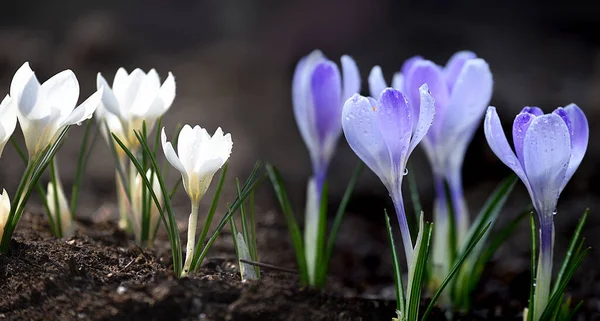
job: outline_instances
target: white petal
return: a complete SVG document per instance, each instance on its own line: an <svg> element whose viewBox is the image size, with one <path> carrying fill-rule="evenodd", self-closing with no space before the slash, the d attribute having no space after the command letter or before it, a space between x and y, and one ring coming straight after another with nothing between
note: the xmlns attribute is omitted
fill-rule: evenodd
<svg viewBox="0 0 600 321"><path fill-rule="evenodd" d="M173 74L169 71L168 77L158 91L158 95L148 111L147 117L156 119L162 116L171 106L173 102L175 97L176 87L175 80Z"/></svg>
<svg viewBox="0 0 600 321"><path fill-rule="evenodd" d="M382 70L379 66L374 66L371 71L368 78L369 88L371 97L378 98L383 90L388 87L383 75Z"/></svg>
<svg viewBox="0 0 600 321"><path fill-rule="evenodd" d="M163 126L161 134L161 141L164 153L166 158L172 166L176 168L177 170L181 172L182 176L183 176L187 175L185 167L182 164L179 158L175 152L171 143L172 142L167 142L167 138L165 133L165 129Z"/></svg>
<svg viewBox="0 0 600 321"><path fill-rule="evenodd" d="M46 81L41 85L44 96L39 96L39 99L45 99L39 103L43 103L45 108L59 108L61 117L63 119L73 112L79 98L79 83L74 73L70 70L66 70L57 74Z"/></svg>
<svg viewBox="0 0 600 321"><path fill-rule="evenodd" d="M128 75L126 80L120 80L113 85L113 92L117 99L119 103L121 111L121 114L125 114L126 111L128 116L137 96L140 87L142 83L146 77L146 74L140 69L136 69L129 75ZM115 80L117 79L115 76Z"/></svg>
<svg viewBox="0 0 600 321"><path fill-rule="evenodd" d="M130 114L134 117L145 118L148 114L154 102L158 96L160 87L160 81L159 76L155 69L151 69L141 82L138 89L136 97L130 110Z"/></svg>
<svg viewBox="0 0 600 321"><path fill-rule="evenodd" d="M125 88L127 87L129 82L128 79L129 75L127 71L123 68L122 67L117 70L117 71L115 75L112 88L115 90L115 88Z"/></svg>
<svg viewBox="0 0 600 321"><path fill-rule="evenodd" d="M21 115L29 116L31 114L41 113L38 111L33 112L37 103L40 87L41 86L34 73L31 69L28 62L26 62L18 69L13 78L10 87L10 94ZM45 115L33 115L36 116L42 117Z"/></svg>
<svg viewBox="0 0 600 321"><path fill-rule="evenodd" d="M0 104L0 158L6 144L12 135L16 127L17 119L17 115L16 108L11 99L7 94Z"/></svg>
<svg viewBox="0 0 600 321"><path fill-rule="evenodd" d="M109 112L117 116L121 116L121 112L120 107L118 101L111 88L108 84L103 76L99 72L97 75L97 90L103 87L102 103Z"/></svg>
<svg viewBox="0 0 600 321"><path fill-rule="evenodd" d="M85 120L91 118L94 112L101 102L103 94L104 87L102 87L87 99L79 106L69 115L61 122L60 127L68 125L79 124Z"/></svg>

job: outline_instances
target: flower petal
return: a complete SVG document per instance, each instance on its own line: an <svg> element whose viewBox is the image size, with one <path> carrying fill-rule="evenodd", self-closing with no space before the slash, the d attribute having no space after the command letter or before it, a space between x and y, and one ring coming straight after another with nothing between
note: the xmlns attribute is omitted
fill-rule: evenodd
<svg viewBox="0 0 600 321"><path fill-rule="evenodd" d="M34 73L31 69L29 63L25 62L17 71L13 77L10 87L10 95L17 107L21 115L28 116L34 116L31 118L40 118L48 114L47 111L42 108L35 108L38 100L39 91L41 86Z"/></svg>
<svg viewBox="0 0 600 321"><path fill-rule="evenodd" d="M127 71L122 67L120 67L117 71L114 78L112 87L113 89L118 88L123 88L127 87L129 82L128 79L129 75Z"/></svg>
<svg viewBox="0 0 600 321"><path fill-rule="evenodd" d="M580 164L586 152L589 138L589 130L587 118L581 109L576 104L570 104L564 108L572 125L571 138L571 156L564 180L560 189L562 191Z"/></svg>
<svg viewBox="0 0 600 321"><path fill-rule="evenodd" d="M384 89L388 87L383 75L382 70L380 66L374 66L371 71L368 78L370 96L376 98L380 96Z"/></svg>
<svg viewBox="0 0 600 321"><path fill-rule="evenodd" d="M161 134L161 141L163 149L164 154L166 158L172 166L178 170L184 177L187 175L186 170L180 160L178 156L175 152L171 143L172 142L167 142L167 138L165 133L165 129L163 126Z"/></svg>
<svg viewBox="0 0 600 321"><path fill-rule="evenodd" d="M386 184L388 183L388 177L392 166L383 135L379 129L379 124L377 108L368 98L355 94L345 102L342 115L342 125L345 137L349 145L356 155Z"/></svg>
<svg viewBox="0 0 600 321"><path fill-rule="evenodd" d="M522 167L524 168L523 159L524 161L523 150L525 135L531 123L536 117L532 114L525 112L526 113L521 113L516 116L512 128L513 142L518 160L519 160Z"/></svg>
<svg viewBox="0 0 600 321"><path fill-rule="evenodd" d="M16 127L17 119L16 107L13 104L10 96L7 94L0 104L0 158L6 144L12 135Z"/></svg>
<svg viewBox="0 0 600 321"><path fill-rule="evenodd" d="M292 83L292 96L293 108L296 122L302 137L309 151L313 151L318 140L315 124L315 111L313 107L313 101L310 86L312 77L312 73L316 65L326 59L320 51L316 50L299 61L295 70Z"/></svg>
<svg viewBox="0 0 600 321"><path fill-rule="evenodd" d="M530 125L525 135L523 154L523 163L531 188L533 202L538 214L543 216L550 215L555 211L557 201L559 196L571 155L571 147L569 131L561 117L555 114L547 114L535 118Z"/></svg>
<svg viewBox="0 0 600 321"><path fill-rule="evenodd" d="M484 124L484 131L488 144L492 150L501 161L512 170L513 170L526 186L529 191L530 189L528 179L522 166L509 144L507 140L495 107L490 106L487 111Z"/></svg>
<svg viewBox="0 0 600 321"><path fill-rule="evenodd" d="M176 90L176 85L175 80L173 74L169 71L168 76L160 88L156 99L148 112L148 117L155 118L161 117L171 106L175 98Z"/></svg>
<svg viewBox="0 0 600 321"><path fill-rule="evenodd" d="M434 123L434 127L438 128L437 136L448 135L453 137L460 136L468 136L466 143L470 142L473 135L479 125L487 107L491 99L493 87L493 79L487 63L482 59L471 59L466 61L454 85L454 89L452 93L446 109L442 110L444 114L442 118L436 116L436 120L442 119L443 123ZM436 113L440 112L439 105L436 99Z"/></svg>
<svg viewBox="0 0 600 321"><path fill-rule="evenodd" d="M356 93L360 93L361 85L361 79L359 70L355 61L351 57L347 55L343 55L341 58L342 75L343 85L343 91L342 102L346 100Z"/></svg>
<svg viewBox="0 0 600 321"><path fill-rule="evenodd" d="M544 114L542 110L538 107L533 107L527 106L522 109L521 113L527 113L531 114L535 116L540 116Z"/></svg>
<svg viewBox="0 0 600 321"><path fill-rule="evenodd" d="M424 59L420 56L414 56L404 61L402 66L401 69L401 74L405 76L405 77L409 74L410 70L414 65L417 62L422 60Z"/></svg>
<svg viewBox="0 0 600 321"><path fill-rule="evenodd" d="M195 130L199 128L199 126L195 126L198 128L193 128L187 124L183 126L178 135L177 148L177 152L179 160L185 169L185 171L189 173L193 172L197 157L200 153L199 149L200 147L200 143L203 138L202 136L198 136Z"/></svg>
<svg viewBox="0 0 600 321"><path fill-rule="evenodd" d="M408 157L427 133L432 124L434 120L435 112L435 106L433 98L429 92L427 84L423 84L419 89L420 93L420 101L419 116L418 121L414 129L414 132L411 139L407 157Z"/></svg>
<svg viewBox="0 0 600 321"><path fill-rule="evenodd" d="M66 118L60 123L59 127L68 125L79 124L85 120L90 119L102 100L103 95L104 87L102 87L93 94L74 110L73 110L71 114L66 116Z"/></svg>
<svg viewBox="0 0 600 321"><path fill-rule="evenodd" d="M107 110L111 113L121 118L121 113L120 106L117 99L112 90L103 76L99 72L97 75L97 90L103 87L102 103Z"/></svg>
<svg viewBox="0 0 600 321"><path fill-rule="evenodd" d="M138 68L128 75L126 79L123 79L123 75L120 68L115 77L115 81L112 90L119 103L122 115L127 113L127 115L131 114L133 105L135 101L142 83L146 77L146 75L142 70Z"/></svg>
<svg viewBox="0 0 600 321"><path fill-rule="evenodd" d="M39 98L45 100L42 102L46 108L58 108L60 111L60 116L62 120L74 111L72 110L76 107L79 96L79 83L74 73L70 70L65 70L55 75L43 83L41 86L44 96Z"/></svg>
<svg viewBox="0 0 600 321"><path fill-rule="evenodd" d="M161 86L159 76L155 69L151 69L148 73L142 80L138 88L136 97L130 110L131 115L134 117L145 118L148 114L152 105L159 95L159 91Z"/></svg>
<svg viewBox="0 0 600 321"><path fill-rule="evenodd" d="M449 93L447 84L443 75L442 69L437 65L430 61L426 60L419 60L414 63L405 79L406 93L413 111L413 115L419 115L420 101L420 93L419 89L423 84L427 84L430 92L434 99L436 112L434 124L436 127L446 113L446 109L449 99ZM413 122L415 127L418 120L415 116Z"/></svg>
<svg viewBox="0 0 600 321"><path fill-rule="evenodd" d="M341 114L342 104L341 99L342 95L341 78L337 65L330 61L324 61L316 66L312 74L311 83L311 90L313 98L313 104L317 133L322 146L325 147L325 142L329 137L333 137L337 138L341 132Z"/></svg>
<svg viewBox="0 0 600 321"><path fill-rule="evenodd" d="M463 68L463 67L467 60L473 59L477 58L476 54L470 51L459 51L452 56L447 63L444 69L444 73L451 92Z"/></svg>
<svg viewBox="0 0 600 321"><path fill-rule="evenodd" d="M405 96L399 91L392 88L386 88L382 93L378 102L378 108L376 112L379 122L379 129L386 143L392 162L398 166L404 166L409 150L412 133L413 116L412 111Z"/></svg>
<svg viewBox="0 0 600 321"><path fill-rule="evenodd" d="M400 72L396 72L393 77L392 84L392 88L402 91L404 91L404 75Z"/></svg>

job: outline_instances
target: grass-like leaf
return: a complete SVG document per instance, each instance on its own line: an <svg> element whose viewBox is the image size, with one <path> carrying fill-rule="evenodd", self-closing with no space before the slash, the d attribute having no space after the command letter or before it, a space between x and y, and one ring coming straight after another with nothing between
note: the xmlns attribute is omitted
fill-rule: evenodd
<svg viewBox="0 0 600 321"><path fill-rule="evenodd" d="M414 213L414 217L407 219L409 223L410 229L412 231L416 230L417 226L417 222L419 219L422 212L423 212L421 203L420 198L418 186L416 178L411 168L413 166L409 166L408 169L407 177L409 190ZM413 242L416 240L412 240Z"/></svg>
<svg viewBox="0 0 600 321"><path fill-rule="evenodd" d="M255 166L244 184L241 191L241 197L237 197L233 202L228 210L219 223L211 236L203 247L199 246L196 247L191 265L190 271L193 271L199 267L203 261L212 245L219 235L221 231L227 223L231 216L238 210L241 205L260 182L262 175L259 175L259 170L261 167L261 162L256 162Z"/></svg>
<svg viewBox="0 0 600 321"><path fill-rule="evenodd" d="M356 167L347 186L341 201L338 207L327 241L324 257L322 261L321 268L322 270L318 273L323 279L327 276L331 258L334 250L335 242L345 214L348 203L360 176L364 169L364 162L359 162Z"/></svg>
<svg viewBox="0 0 600 321"><path fill-rule="evenodd" d="M384 210L384 213L386 222L386 226L390 243L393 262L394 272L394 281L396 297L396 301L397 311L399 311L401 316L406 315L405 304L405 297L404 288L402 280L402 275L400 267L400 262L398 257L390 221L387 211L388 210Z"/></svg>
<svg viewBox="0 0 600 321"><path fill-rule="evenodd" d="M220 176L211 206L204 222L201 233L196 245L195 249L201 248L206 240L207 235L215 213L218 206L219 201L223 186L226 178L228 167L228 162L226 162L222 168Z"/></svg>
<svg viewBox="0 0 600 321"><path fill-rule="evenodd" d="M98 132L96 130L93 136L91 143L89 145L88 143L93 122L89 120L86 124L78 158L74 181L72 187L70 208L73 219L76 215L77 207L78 207L79 195L80 190L83 183L83 175L87 166L91 152L96 142L98 136Z"/></svg>
<svg viewBox="0 0 600 321"><path fill-rule="evenodd" d="M300 278L302 284L308 284L308 274L307 265L303 242L302 234L299 228L290 202L284 187L283 181L277 169L270 164L266 164L266 170L284 215L287 222L288 230L289 231L296 256Z"/></svg>
<svg viewBox="0 0 600 321"><path fill-rule="evenodd" d="M491 223L488 223L475 237L467 247L466 249L455 262L449 273L433 296L421 320L425 321L427 317L433 308L437 300L442 293L444 289L452 279L457 273L471 252L482 238L490 227Z"/></svg>
<svg viewBox="0 0 600 321"><path fill-rule="evenodd" d="M406 314L405 321L416 321L418 317L421 296L424 276L427 262L429 256L431 236L432 236L433 224L424 222L423 214L420 216L419 231L415 244L411 266L409 268L408 287L406 292L407 296Z"/></svg>
<svg viewBox="0 0 600 321"><path fill-rule="evenodd" d="M173 260L174 272L179 277L182 271L182 257L180 237L174 212L173 211L170 198L164 196L164 210L160 203L158 198L155 193L152 184L145 174L144 169L135 156L115 134L111 133L115 141L127 155L139 173L155 204L159 210L160 215L167 232L170 243ZM157 178L163 195L167 195L167 191L165 187L164 179L160 173L156 160L153 156L145 138L136 131L136 136L144 152L149 156L151 168L156 172ZM166 215L163 211L166 210Z"/></svg>

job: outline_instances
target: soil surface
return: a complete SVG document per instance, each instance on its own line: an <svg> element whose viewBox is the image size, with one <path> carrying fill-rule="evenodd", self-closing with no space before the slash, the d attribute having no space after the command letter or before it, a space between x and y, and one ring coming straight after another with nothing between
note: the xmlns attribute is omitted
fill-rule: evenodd
<svg viewBox="0 0 600 321"><path fill-rule="evenodd" d="M141 249L106 216L99 215L93 220L79 220L76 235L66 240L57 240L50 235L46 219L42 214L27 212L23 217L15 234L8 254L0 256L0 320L389 320L394 314L393 289L390 270L384 273L378 271L388 269L387 248L376 243L381 236L375 237L373 244L360 245L359 240L352 242L347 233L342 233L332 267L328 288L322 292L299 287L297 275L276 270L263 269L261 281L241 282L231 243L231 236L226 230L215 244L209 257L198 272L185 279L177 279L172 272L170 253L165 235L160 233L154 249ZM491 269L485 275L484 286L477 290L474 314L461 316L457 320L517 320L528 293L529 272L503 273L501 277ZM284 267L294 267L293 253L289 247L287 232L274 213L266 213L258 225L259 254L262 261ZM370 229L371 222L350 215L343 229ZM430 320L444 320L438 309L431 315Z"/></svg>

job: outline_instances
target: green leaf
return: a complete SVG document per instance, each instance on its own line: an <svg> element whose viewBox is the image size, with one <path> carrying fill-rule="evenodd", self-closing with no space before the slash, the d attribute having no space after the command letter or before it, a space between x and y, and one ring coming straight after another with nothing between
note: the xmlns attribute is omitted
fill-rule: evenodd
<svg viewBox="0 0 600 321"><path fill-rule="evenodd" d="M589 211L587 208L583 215L580 219L577 225L573 236L571 240L564 259L558 274L553 288L551 292L553 295L557 291L564 278L566 272L572 262L574 254L576 254L580 251L576 251L576 247L579 242L581 233L586 222Z"/></svg>
<svg viewBox="0 0 600 321"><path fill-rule="evenodd" d="M471 242L466 249L455 262L452 268L449 273L433 296L421 320L425 321L429 314L433 308L437 300L442 293L444 289L452 279L457 273L471 252L482 238L490 227L491 223L488 223L475 237Z"/></svg>
<svg viewBox="0 0 600 321"><path fill-rule="evenodd" d="M402 316L406 315L405 306L405 298L404 287L402 281L402 276L400 266L400 262L398 257L394 239L389 217L386 210L384 210L385 220L386 218L386 224L388 235L390 242L393 262L394 272L394 281L396 297L396 305Z"/></svg>
<svg viewBox="0 0 600 321"><path fill-rule="evenodd" d="M324 257L322 261L321 270L319 274L323 280L327 275L337 236L346 211L347 205L358 181L364 169L364 163L359 161L355 169L347 186L341 201L338 207L327 241Z"/></svg>
<svg viewBox="0 0 600 321"><path fill-rule="evenodd" d="M158 198L155 193L152 184L145 175L143 166L139 162L135 156L115 134L111 133L115 142L119 145L129 158L139 173L155 204L159 210L160 215L167 232L170 243L173 260L174 272L179 277L182 271L182 255L179 231L171 203L170 198L164 196L164 210L160 203ZM164 179L160 172L155 158L154 158L145 138L136 131L135 134L143 150L149 157L151 167L156 173L159 184L163 195L167 195L167 191L165 187ZM167 214L163 213L165 209Z"/></svg>
<svg viewBox="0 0 600 321"><path fill-rule="evenodd" d="M207 236L215 213L218 206L218 204L224 183L228 169L228 162L226 162L222 168L219 180L217 186L210 209L204 222L202 230L199 238L195 248L197 250L203 246Z"/></svg>
<svg viewBox="0 0 600 321"><path fill-rule="evenodd" d="M284 215L287 222L288 230L290 234L292 242L295 251L301 282L303 284L308 284L308 275L307 264L304 249L302 236L294 215L291 204L288 197L281 177L277 169L270 164L266 164L266 170L275 192Z"/></svg>
<svg viewBox="0 0 600 321"><path fill-rule="evenodd" d="M193 271L198 268L206 256L210 248L217 238L229 219L235 213L261 180L258 173L261 166L261 162L256 162L255 166L244 184L242 188L242 196L235 199L227 212L220 221L216 228L204 247L197 246L194 253L190 271Z"/></svg>
<svg viewBox="0 0 600 321"><path fill-rule="evenodd" d="M416 321L418 317L424 274L425 274L426 266L429 255L431 237L433 228L433 224L424 222L423 214L420 218L419 231L415 244L411 266L409 266L408 277L407 299L406 314L406 321Z"/></svg>
<svg viewBox="0 0 600 321"><path fill-rule="evenodd" d="M93 121L87 121L78 157L76 171L74 181L72 188L71 197L71 203L70 205L71 215L75 218L79 199L79 193L81 186L83 182L83 175L85 171L92 149L95 144L98 132L96 130L88 149L88 143L91 129Z"/></svg>

